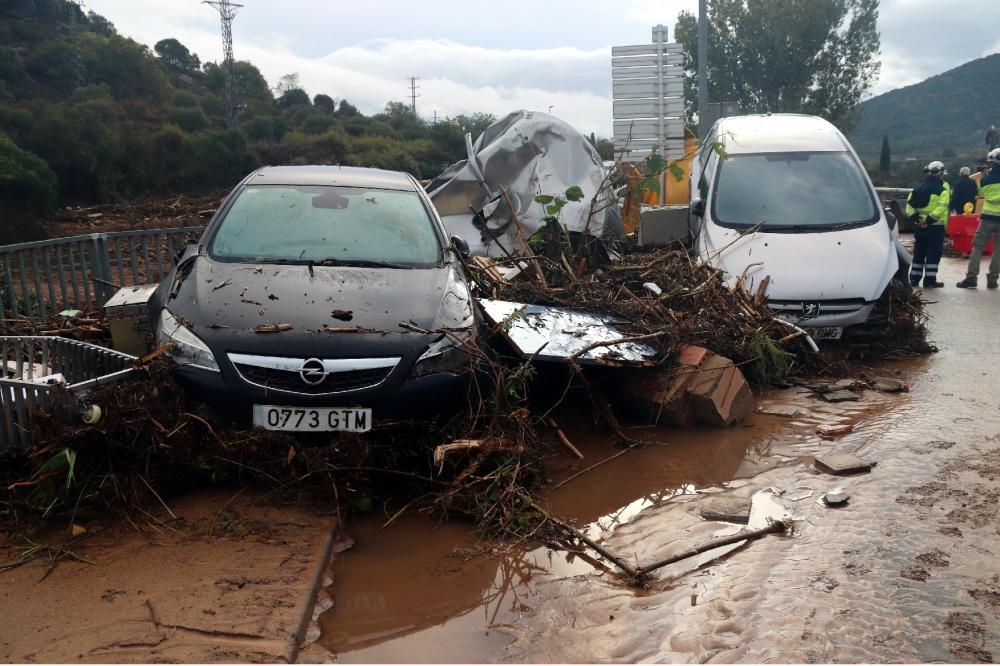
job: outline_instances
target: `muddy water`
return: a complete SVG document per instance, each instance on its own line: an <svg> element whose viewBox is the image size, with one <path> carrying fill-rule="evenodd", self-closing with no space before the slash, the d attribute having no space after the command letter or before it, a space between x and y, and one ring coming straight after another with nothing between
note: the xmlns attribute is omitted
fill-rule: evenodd
<svg viewBox="0 0 1000 666"><path fill-rule="evenodd" d="M481 544L461 525L438 525L414 515L381 531L375 523L352 526L357 546L339 558L332 592L336 605L320 618L322 644L341 661L506 661L833 662L992 661L1000 657L1000 568L993 555L1000 547L1000 350L1000 293L949 289L934 292L932 331L942 351L924 361L883 366L880 374L897 374L913 387L909 394L893 395L865 392L862 401L830 406L797 389L764 395L748 427L721 431L632 430L649 442L548 493L550 511L571 520L630 561L646 564L734 529L699 517L701 510L722 501L747 503L755 491L773 486L796 521L791 537L768 537L699 567L690 561L662 570L647 591L627 589L590 554ZM616 452L570 425L585 418L563 413L561 421L588 459L581 465L559 457L551 462L557 480ZM813 459L835 448L878 462L870 474L836 478L815 470ZM817 424L854 423L854 432L829 441L814 434ZM845 508L827 509L819 499L829 491L844 491L852 497ZM946 259L943 279L951 285L961 277L961 262Z"/></svg>

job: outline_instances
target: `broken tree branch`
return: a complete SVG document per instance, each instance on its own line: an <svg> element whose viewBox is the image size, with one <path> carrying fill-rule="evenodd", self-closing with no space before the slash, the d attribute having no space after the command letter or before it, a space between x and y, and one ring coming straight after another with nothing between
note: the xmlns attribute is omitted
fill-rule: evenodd
<svg viewBox="0 0 1000 666"><path fill-rule="evenodd" d="M766 527L751 531L738 533L734 535L713 540L687 550L636 570L637 576L643 576L653 571L677 562L720 547L746 540L753 540L772 533L785 533L786 525L780 521L775 521Z"/></svg>

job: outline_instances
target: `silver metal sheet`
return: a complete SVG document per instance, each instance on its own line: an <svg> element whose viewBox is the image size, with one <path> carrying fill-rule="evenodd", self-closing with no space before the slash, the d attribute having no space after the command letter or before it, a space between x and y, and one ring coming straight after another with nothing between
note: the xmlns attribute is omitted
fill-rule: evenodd
<svg viewBox="0 0 1000 666"><path fill-rule="evenodd" d="M630 136L634 138L657 137L659 130L659 120L640 119L628 121L614 121L614 140L625 140ZM665 118L662 122L666 138L684 138L684 121L680 118Z"/></svg>
<svg viewBox="0 0 1000 666"><path fill-rule="evenodd" d="M681 97L684 93L684 80L679 77L664 77L661 91L658 79L618 80L613 81L612 94L614 99L641 99L663 97Z"/></svg>
<svg viewBox="0 0 1000 666"><path fill-rule="evenodd" d="M659 118L660 110L659 100L654 99L650 100L621 100L613 102L613 112L615 120L637 118ZM681 117L684 112L684 102L681 97L663 99L662 112L664 117Z"/></svg>
<svg viewBox="0 0 1000 666"><path fill-rule="evenodd" d="M479 298L478 302L487 319L494 325L498 325L502 333L518 353L527 359L537 353L536 360L562 362L568 357L596 343L617 340L628 336L614 326L618 323L613 318L559 308ZM577 359L584 364L620 366L652 366L657 353L654 348L644 343L628 342L590 350Z"/></svg>
<svg viewBox="0 0 1000 666"><path fill-rule="evenodd" d="M616 81L634 79L641 80L652 78L655 80L659 73L659 69L655 66L644 66L640 67L618 67L612 69L612 79ZM682 77L684 73L684 69L681 62L667 62L663 68L663 75L671 77ZM675 58L671 56L668 58Z"/></svg>

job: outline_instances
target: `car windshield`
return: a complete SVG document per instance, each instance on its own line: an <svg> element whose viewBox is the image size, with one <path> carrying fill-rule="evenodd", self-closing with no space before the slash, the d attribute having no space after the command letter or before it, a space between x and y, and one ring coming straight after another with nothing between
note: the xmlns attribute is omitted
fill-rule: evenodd
<svg viewBox="0 0 1000 666"><path fill-rule="evenodd" d="M210 253L214 258L231 261L398 265L408 267L437 265L441 259L441 246L430 216L417 192L329 186L261 186L244 187L221 222L211 242Z"/></svg>
<svg viewBox="0 0 1000 666"><path fill-rule="evenodd" d="M778 153L733 155L721 160L713 196L712 220L723 226L740 228L763 224L766 229L795 231L868 224L878 220L878 212L873 195L859 165L849 152L788 152Z"/></svg>

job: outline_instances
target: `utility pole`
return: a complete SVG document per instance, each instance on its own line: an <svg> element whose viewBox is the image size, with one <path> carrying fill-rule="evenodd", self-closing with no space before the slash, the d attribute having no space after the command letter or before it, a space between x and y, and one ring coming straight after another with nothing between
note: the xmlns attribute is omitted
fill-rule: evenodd
<svg viewBox="0 0 1000 666"><path fill-rule="evenodd" d="M707 0L699 0L698 35L698 104L699 126L699 138L703 140L710 129L708 122L708 81L707 72L708 50L708 33Z"/></svg>
<svg viewBox="0 0 1000 666"><path fill-rule="evenodd" d="M436 125L438 121L437 116L437 110L435 109L433 113L433 124L435 124Z"/></svg>
<svg viewBox="0 0 1000 666"><path fill-rule="evenodd" d="M243 8L243 5L224 0L203 0L203 4L207 4L213 7L219 13L221 21L224 58L223 62L225 86L226 118L227 127L235 127L237 123L236 113L238 106L238 92L235 80L235 67L232 40L232 22L235 17L237 8Z"/></svg>
<svg viewBox="0 0 1000 666"><path fill-rule="evenodd" d="M420 79L417 77L412 77L411 75L410 80L411 111L415 117L416 115L416 98L420 96L415 92L420 88L415 83Z"/></svg>

